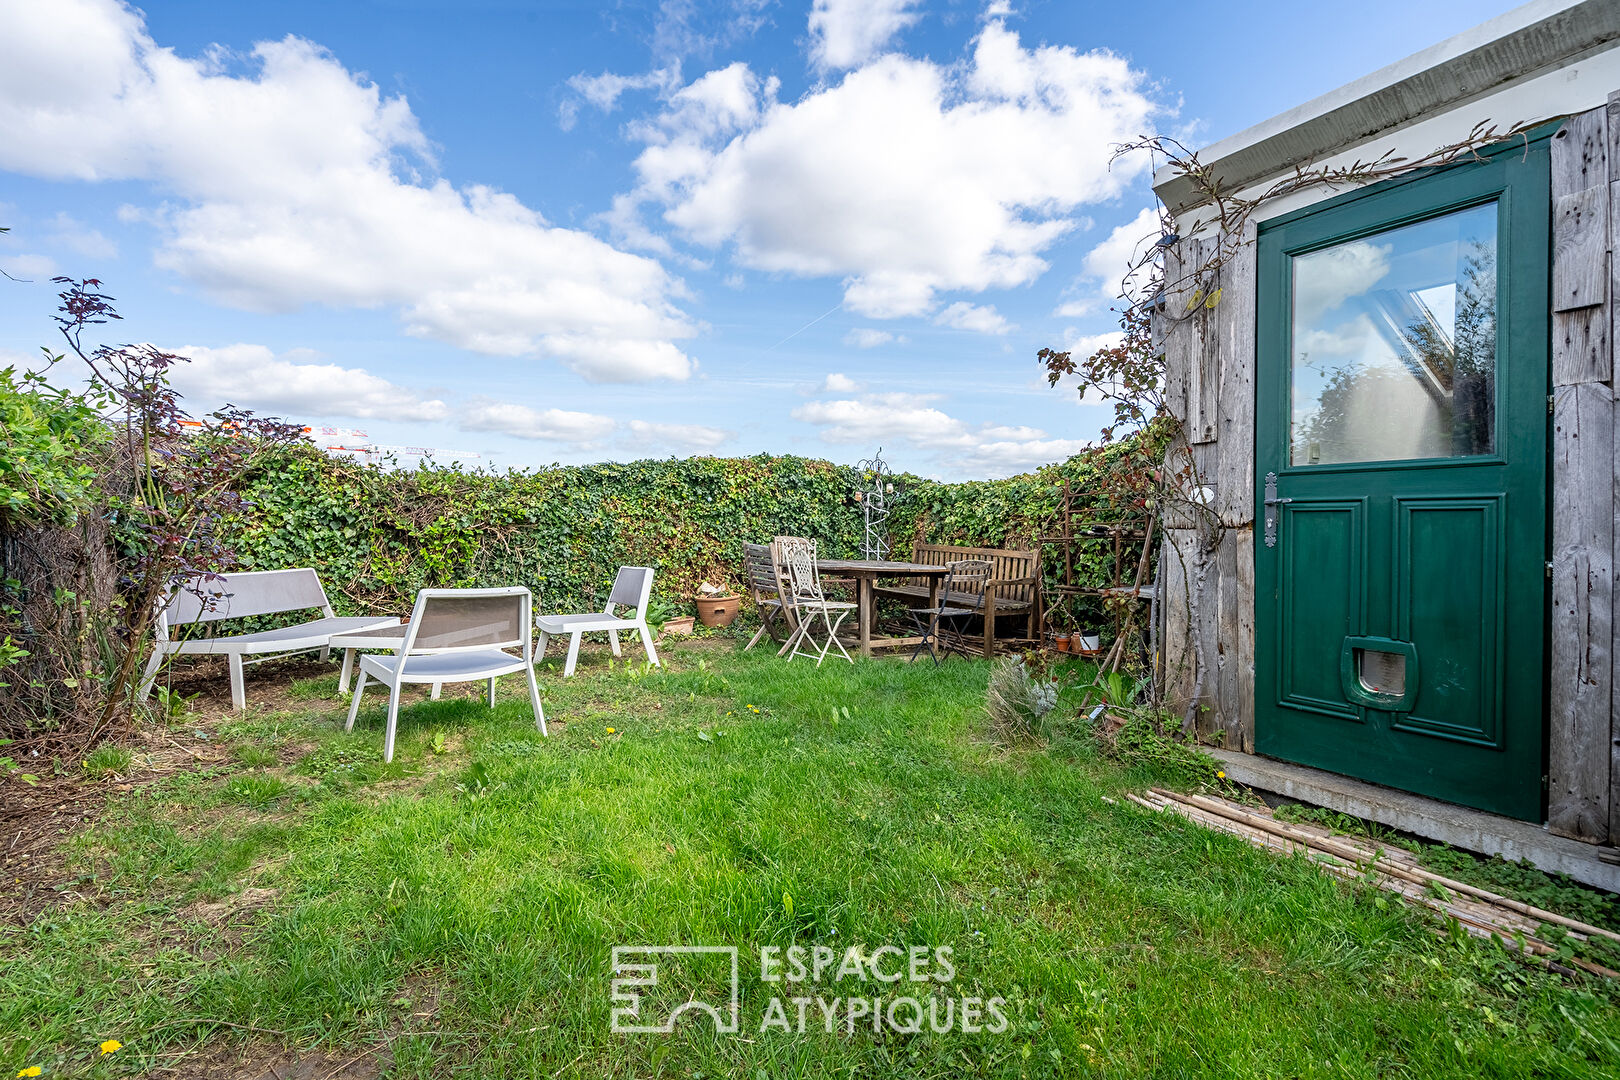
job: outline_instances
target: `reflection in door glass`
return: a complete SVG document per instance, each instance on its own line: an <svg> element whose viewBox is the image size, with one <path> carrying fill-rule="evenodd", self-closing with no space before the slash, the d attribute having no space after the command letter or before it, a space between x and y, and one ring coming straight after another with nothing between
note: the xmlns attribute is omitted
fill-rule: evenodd
<svg viewBox="0 0 1620 1080"><path fill-rule="evenodd" d="M1489 203L1292 258L1292 465L1470 456L1494 450L1497 207Z"/></svg>

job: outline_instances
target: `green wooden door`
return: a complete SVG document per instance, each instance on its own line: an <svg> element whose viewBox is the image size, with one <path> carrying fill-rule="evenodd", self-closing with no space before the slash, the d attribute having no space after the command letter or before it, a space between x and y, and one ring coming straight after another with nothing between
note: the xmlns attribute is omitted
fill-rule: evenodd
<svg viewBox="0 0 1620 1080"><path fill-rule="evenodd" d="M1359 192L1261 228L1259 244L1256 561L1256 750L1268 755L1527 820L1542 814L1548 355L1548 159L1544 141L1474 163Z"/></svg>

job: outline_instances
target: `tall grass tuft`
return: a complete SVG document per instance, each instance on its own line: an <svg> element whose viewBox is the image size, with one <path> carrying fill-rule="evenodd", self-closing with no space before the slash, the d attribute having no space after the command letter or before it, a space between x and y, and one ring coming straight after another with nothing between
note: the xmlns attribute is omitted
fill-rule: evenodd
<svg viewBox="0 0 1620 1080"><path fill-rule="evenodd" d="M1022 657L1006 657L996 662L992 668L987 691L987 708L992 734L1005 742L1044 737L1049 733L1049 725L1058 704L1059 690L1056 682L1034 675Z"/></svg>

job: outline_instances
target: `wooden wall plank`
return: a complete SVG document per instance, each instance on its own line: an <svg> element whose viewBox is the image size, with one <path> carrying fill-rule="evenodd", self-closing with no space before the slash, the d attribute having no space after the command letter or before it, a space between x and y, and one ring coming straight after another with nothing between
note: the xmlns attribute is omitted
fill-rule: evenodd
<svg viewBox="0 0 1620 1080"><path fill-rule="evenodd" d="M1220 732L1222 746L1240 750L1242 741L1238 706L1240 691L1238 641L1242 605L1240 596L1237 535L1233 530L1222 530L1214 556L1215 566L1214 582L1217 605L1216 631L1209 659L1216 666L1217 676L1214 682L1214 724Z"/></svg>
<svg viewBox="0 0 1620 1080"><path fill-rule="evenodd" d="M1221 634L1218 551L1210 546L1212 538L1206 524L1195 533L1189 577L1192 591L1195 691L1191 700L1196 709L1196 728L1205 738L1214 737L1221 729L1218 652Z"/></svg>
<svg viewBox="0 0 1620 1080"><path fill-rule="evenodd" d="M1161 565L1165 625L1162 645L1163 659L1163 701L1166 708L1178 715L1186 715L1191 701L1195 679L1195 655L1192 646L1190 572L1187 557L1196 545L1196 534L1189 530L1167 529L1162 532Z"/></svg>
<svg viewBox="0 0 1620 1080"><path fill-rule="evenodd" d="M1552 382L1555 387L1585 382L1610 383L1612 376L1610 325L1610 310L1606 304L1568 311L1555 312L1552 317L1553 348L1552 355Z"/></svg>
<svg viewBox="0 0 1620 1080"><path fill-rule="evenodd" d="M1236 700L1230 706L1236 713L1234 726L1239 743L1229 745L1246 753L1254 753L1255 707L1256 694L1255 671L1255 572L1254 529L1251 523L1233 530L1237 553L1236 563L1238 620L1236 647L1237 681Z"/></svg>
<svg viewBox="0 0 1620 1080"><path fill-rule="evenodd" d="M1615 635L1620 632L1620 584L1616 583L1615 573L1620 571L1620 434L1615 434L1611 425L1612 459L1609 489L1609 502L1611 541L1608 583L1611 587L1609 677L1610 702L1609 713L1609 784L1608 797L1609 817L1606 842L1610 844L1620 843L1620 643L1616 642ZM1598 389L1611 392L1609 421L1612 425L1620 420L1620 406L1613 398L1611 388L1600 384L1594 388L1594 396L1600 397L1599 408L1603 405ZM1594 510L1594 516L1603 510L1601 503ZM1612 292L1610 307L1620 306L1614 303Z"/></svg>
<svg viewBox="0 0 1620 1080"><path fill-rule="evenodd" d="M1612 390L1604 384L1584 383L1555 389L1552 452L1554 477L1548 826L1559 835L1600 842L1608 839L1611 768L1611 705L1613 686L1614 405Z"/></svg>
<svg viewBox="0 0 1620 1080"><path fill-rule="evenodd" d="M1156 331L1162 342L1166 383L1166 406L1173 415L1184 418L1188 415L1189 390L1193 366L1190 340L1179 315L1189 296L1177 284L1182 272L1182 259L1178 244L1167 249L1164 256L1166 285L1159 308L1154 314L1158 325Z"/></svg>
<svg viewBox="0 0 1620 1080"><path fill-rule="evenodd" d="M1217 314L1207 306L1207 295L1186 317L1184 325L1189 334L1194 366L1186 428L1189 441L1195 445L1214 442L1218 437L1221 349L1220 337L1216 329ZM1205 267L1216 255L1219 243L1213 238L1188 241L1193 250L1194 267ZM1221 285L1218 277L1210 277L1201 284L1211 293ZM1183 305L1198 295L1200 290L1194 290Z"/></svg>
<svg viewBox="0 0 1620 1080"><path fill-rule="evenodd" d="M1215 482L1217 497L1216 509L1222 524L1229 527L1243 526L1255 520L1255 403L1257 271L1258 259L1255 224L1249 222L1222 270L1222 298L1216 309L1220 383L1217 403L1220 453Z"/></svg>
<svg viewBox="0 0 1620 1080"><path fill-rule="evenodd" d="M1549 658L1548 823L1552 832L1598 843L1610 838L1613 739L1615 594L1615 411L1612 354L1612 292L1605 283L1602 299L1577 310L1563 309L1553 314L1552 373L1555 387L1551 455L1552 572L1551 653ZM1588 234L1601 228L1606 261L1610 223L1607 107L1572 116L1551 141L1552 197L1565 231L1577 228ZM1555 294L1555 309L1577 295L1597 296L1587 280L1592 276L1595 246L1587 235L1555 239L1552 276L1567 293Z"/></svg>
<svg viewBox="0 0 1620 1080"><path fill-rule="evenodd" d="M1606 175L1592 186L1554 198L1552 223L1553 241L1552 296L1554 312L1564 312L1603 304L1607 297L1609 272L1608 261L1608 181Z"/></svg>
<svg viewBox="0 0 1620 1080"><path fill-rule="evenodd" d="M1610 204L1609 222L1610 238L1610 287L1608 293L1610 365L1610 385L1614 385L1613 356L1616 329L1620 329L1620 257L1615 256L1620 250L1620 90L1609 95L1606 113L1607 157ZM1620 839L1620 648L1611 647L1610 772L1608 842L1613 844ZM1620 438L1615 438L1614 483L1611 494L1614 513L1611 569L1620 571ZM1612 599L1615 607L1611 609L1612 627L1620 633L1620 587L1616 587Z"/></svg>
<svg viewBox="0 0 1620 1080"><path fill-rule="evenodd" d="M1551 181L1553 198L1580 191L1610 180L1607 159L1607 134L1606 109L1600 108L1569 117L1552 141Z"/></svg>

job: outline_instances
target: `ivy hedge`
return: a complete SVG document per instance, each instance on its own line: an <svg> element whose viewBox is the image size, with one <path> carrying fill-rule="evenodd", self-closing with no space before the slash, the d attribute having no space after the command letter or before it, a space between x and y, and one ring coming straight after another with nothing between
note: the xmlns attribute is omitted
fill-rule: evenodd
<svg viewBox="0 0 1620 1080"><path fill-rule="evenodd" d="M403 610L420 587L526 584L540 608L555 610L599 605L618 565L651 565L659 570L655 593L679 604L706 581L741 587L742 544L788 533L814 538L826 557L856 556L862 536L861 506L854 496L865 480L855 468L794 456L702 457L574 466L491 474L444 467L391 471L302 449L283 456L245 480L249 511L225 530L224 540L247 568L315 566L340 612ZM1106 478L1146 460L1133 444L1125 443L1005 480L949 484L901 474L889 522L895 552L908 552L912 541L1000 547L1029 547L1058 510L1062 480L1086 494L1089 510L1106 518L1126 512ZM1108 573L1101 545L1091 545L1079 564L1083 579L1099 584ZM1055 581L1063 566L1054 556L1045 570Z"/></svg>

